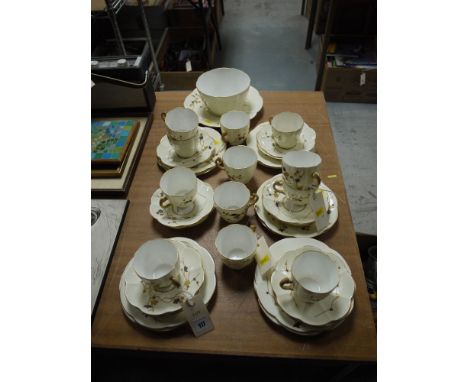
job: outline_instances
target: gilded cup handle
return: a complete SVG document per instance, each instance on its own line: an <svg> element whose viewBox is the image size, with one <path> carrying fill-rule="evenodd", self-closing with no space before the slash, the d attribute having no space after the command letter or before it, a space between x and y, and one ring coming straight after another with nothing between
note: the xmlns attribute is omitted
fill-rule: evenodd
<svg viewBox="0 0 468 382"><path fill-rule="evenodd" d="M174 276L170 278L171 282L178 288L182 285L180 283Z"/></svg>
<svg viewBox="0 0 468 382"><path fill-rule="evenodd" d="M282 187L283 187L283 181L281 180L277 180L273 183L273 187L274 191L279 192L277 193L285 194L285 193Z"/></svg>
<svg viewBox="0 0 468 382"><path fill-rule="evenodd" d="M215 164L220 168L224 170L225 168L223 162L223 160L219 157L218 156L215 160Z"/></svg>
<svg viewBox="0 0 468 382"><path fill-rule="evenodd" d="M321 183L321 178L318 172L314 172L312 176L312 185L315 187L319 187Z"/></svg>
<svg viewBox="0 0 468 382"><path fill-rule="evenodd" d="M292 281L289 278L285 278L280 281L280 287L283 289L288 290L292 290L294 289Z"/></svg>
<svg viewBox="0 0 468 382"><path fill-rule="evenodd" d="M166 117L166 113L164 112L162 112L161 115L161 119L165 122Z"/></svg>
<svg viewBox="0 0 468 382"><path fill-rule="evenodd" d="M257 193L252 193L254 194L251 194L248 205L249 207L254 205L258 200L259 198Z"/></svg>
<svg viewBox="0 0 468 382"><path fill-rule="evenodd" d="M166 208L171 205L171 204L167 197L165 196L163 196L160 200L160 202L159 203L161 208Z"/></svg>

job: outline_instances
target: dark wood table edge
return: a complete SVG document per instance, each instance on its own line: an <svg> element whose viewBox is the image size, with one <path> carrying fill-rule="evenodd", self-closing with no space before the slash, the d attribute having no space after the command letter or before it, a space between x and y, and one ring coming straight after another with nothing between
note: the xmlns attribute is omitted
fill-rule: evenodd
<svg viewBox="0 0 468 382"><path fill-rule="evenodd" d="M301 362L327 364L372 364L377 362L377 357L365 360L361 359L336 359L314 357L314 358L291 356L271 356L271 354L258 354L260 353L250 354L245 353L244 355L228 353L198 352L198 353L182 351L161 351L146 349L108 348L92 346L92 354L96 355L103 354L117 355L133 357L139 356L149 358L185 359L183 358L192 359L196 358L211 359L218 359L238 361L256 362L260 360L265 360L275 362L283 360L290 362Z"/></svg>
<svg viewBox="0 0 468 382"><path fill-rule="evenodd" d="M125 346L112 347L100 346L95 343L92 347L92 351L115 352L115 353L122 352L132 354L133 352L143 354L152 355L156 357L166 356L171 357L185 356L186 357L218 357L248 359L296 360L309 361L354 363L372 363L377 361L377 356L366 359L361 358L343 357L341 355L339 359L333 359L329 357L322 357L315 355L310 357L297 354L279 355L272 355L271 353L249 352L240 353L226 352L221 351L213 352L208 351L188 352L184 349L173 348L170 351L165 349L163 350L152 349L143 347L137 349Z"/></svg>

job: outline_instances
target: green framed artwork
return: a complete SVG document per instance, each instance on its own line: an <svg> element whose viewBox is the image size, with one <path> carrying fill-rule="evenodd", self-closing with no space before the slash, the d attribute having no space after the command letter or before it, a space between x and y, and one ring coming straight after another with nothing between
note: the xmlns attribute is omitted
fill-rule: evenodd
<svg viewBox="0 0 468 382"><path fill-rule="evenodd" d="M138 121L132 120L111 120L101 121L91 121L91 162L92 168L116 168L121 166L133 142L139 123Z"/></svg>

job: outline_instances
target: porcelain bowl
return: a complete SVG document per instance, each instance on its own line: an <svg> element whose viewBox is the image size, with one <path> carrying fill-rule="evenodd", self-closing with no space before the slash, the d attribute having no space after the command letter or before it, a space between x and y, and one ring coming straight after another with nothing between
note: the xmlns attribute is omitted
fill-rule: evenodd
<svg viewBox="0 0 468 382"><path fill-rule="evenodd" d="M202 99L213 114L221 115L232 110L242 110L242 106L246 98L251 82L250 77L244 72L238 69L232 68L218 68L206 72L199 76L196 83L196 87Z"/></svg>

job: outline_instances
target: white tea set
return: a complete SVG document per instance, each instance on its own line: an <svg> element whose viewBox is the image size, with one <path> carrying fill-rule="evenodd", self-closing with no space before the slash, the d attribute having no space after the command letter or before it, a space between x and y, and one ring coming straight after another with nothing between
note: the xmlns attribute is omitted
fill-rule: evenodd
<svg viewBox="0 0 468 382"><path fill-rule="evenodd" d="M258 265L255 274L254 287L258 300L261 309L269 320L291 332L305 336L312 336L335 329L351 314L354 304L355 283L348 265L341 255L320 241L309 238L287 238L274 243L269 249L271 254L272 268L263 276Z"/></svg>
<svg viewBox="0 0 468 382"><path fill-rule="evenodd" d="M156 150L158 164L166 170L179 166L191 168L198 175L205 174L218 167L225 168L228 175L231 179L247 183L253 175L257 162L257 155L255 151L245 146L233 148L246 142L249 135L250 121L263 106L263 101L257 92L260 102L255 103L255 113L246 109L245 105L249 105L250 83L250 77L240 70L231 68L218 68L202 74L197 81L197 92L200 96L199 104L204 108L184 107L178 107L166 113L161 113L161 117L165 123L167 133L161 140ZM217 116L216 127L221 127L221 134L215 130L207 127L199 126L199 122L206 125L206 120L200 116L200 110L208 110L212 114ZM250 175L241 176L240 172L248 168ZM232 146L230 152L224 155L227 143ZM238 158L246 158L240 163ZM213 128L213 123L207 125Z"/></svg>
<svg viewBox="0 0 468 382"><path fill-rule="evenodd" d="M316 132L297 113L281 112L250 131L250 121L264 105L257 90L250 86L250 77L238 69L220 68L202 74L197 81L197 88L186 99L184 105L162 114L167 132L156 148L158 164L166 170L160 179L159 187L151 196L150 213L161 225L176 229L192 227L205 221L214 208L229 225L219 230L214 243L220 258L225 266L237 270L247 267L263 249L253 228L241 223L252 206L261 223L274 233L295 238L279 240L269 248L272 267L265 275L257 264L254 286L261 309L270 320L296 334L313 335L338 327L353 310L355 285L349 267L341 255L321 242L310 238L325 232L337 222L338 206L335 194L323 183L319 173L322 159L315 151ZM167 331L186 323L180 303L200 293L206 305L214 293L216 282L214 262L209 252L191 239L177 237L147 241L139 248L123 273L120 283L120 298L125 315L132 321L152 330ZM267 180L253 193L246 185L253 179L258 161L267 167L282 168L282 173ZM211 171L217 167L225 171L229 179L215 188L196 177ZM319 216L316 205L323 206ZM209 127L220 127L220 132Z"/></svg>
<svg viewBox="0 0 468 382"><path fill-rule="evenodd" d="M255 127L249 134L246 143L247 146L254 150L257 154L259 162L265 166L271 168L280 169L282 159L287 152L294 151L298 151L302 150L309 151L315 151L316 134L313 128L306 124L299 114L291 112L281 112L273 117L267 122L262 123Z"/></svg>
<svg viewBox="0 0 468 382"><path fill-rule="evenodd" d="M262 224L275 233L283 236L300 237L314 237L321 234L332 227L338 219L338 204L335 194L322 182L319 173L321 158L318 154L308 151L302 150L300 151L291 151L285 154L282 159L282 173L267 180L258 188L255 210ZM317 223L318 213L324 215L325 222L321 227ZM313 204L323 204L323 208L319 211L314 210Z"/></svg>
<svg viewBox="0 0 468 382"><path fill-rule="evenodd" d="M209 252L191 239L179 237L168 239L157 239L145 242L137 251L126 267L121 277L119 287L122 309L129 320L151 330L158 331L169 331L186 323L186 319L182 309L182 302L200 294L205 305L209 302L214 293L216 286L215 264Z"/></svg>

